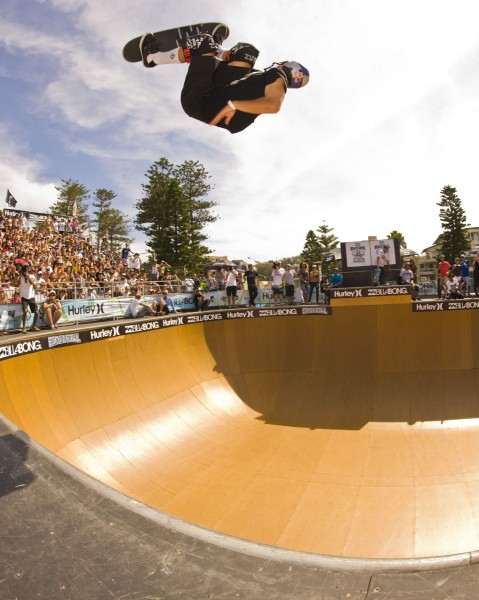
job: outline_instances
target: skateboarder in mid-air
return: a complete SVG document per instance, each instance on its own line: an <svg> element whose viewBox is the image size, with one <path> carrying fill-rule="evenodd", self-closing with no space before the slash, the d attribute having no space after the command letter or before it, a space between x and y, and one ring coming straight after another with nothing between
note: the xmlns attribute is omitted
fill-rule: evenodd
<svg viewBox="0 0 479 600"><path fill-rule="evenodd" d="M140 41L140 50L144 66L149 68L160 64L189 63L189 67L181 95L181 103L185 112L191 117L209 124L224 128L234 134L249 127L260 114L277 113L280 109L288 88L302 88L309 82L309 71L298 62L290 61L276 63L264 70L253 70L259 51L250 43L238 43L229 50L225 50L220 46L223 41L222 31L228 32L226 26L220 26L213 35L201 33L187 37L183 46L167 52L160 52L154 35L150 33L143 35Z"/></svg>

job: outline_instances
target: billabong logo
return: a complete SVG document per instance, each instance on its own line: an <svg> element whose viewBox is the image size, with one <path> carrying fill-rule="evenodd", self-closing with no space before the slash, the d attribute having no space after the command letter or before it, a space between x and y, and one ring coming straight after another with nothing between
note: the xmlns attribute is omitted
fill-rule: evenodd
<svg viewBox="0 0 479 600"><path fill-rule="evenodd" d="M137 324L127 325L125 327L125 334L137 333L147 331L159 329L160 325L158 321L152 321L150 322L145 322Z"/></svg>
<svg viewBox="0 0 479 600"><path fill-rule="evenodd" d="M39 340L31 340L29 341L21 342L0 347L0 359L8 358L19 355L39 351L43 349Z"/></svg>

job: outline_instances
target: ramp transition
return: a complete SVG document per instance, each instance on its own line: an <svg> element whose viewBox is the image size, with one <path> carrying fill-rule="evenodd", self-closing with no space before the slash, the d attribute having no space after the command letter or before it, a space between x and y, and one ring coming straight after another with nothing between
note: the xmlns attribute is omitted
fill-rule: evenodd
<svg viewBox="0 0 479 600"><path fill-rule="evenodd" d="M345 557L412 558L449 555L477 550L479 541L479 311L413 313L409 304L364 306L337 306L331 316L273 317L201 323L117 337L20 356L0 363L0 412L15 425L62 458L115 489L171 515L229 535L284 548Z"/></svg>

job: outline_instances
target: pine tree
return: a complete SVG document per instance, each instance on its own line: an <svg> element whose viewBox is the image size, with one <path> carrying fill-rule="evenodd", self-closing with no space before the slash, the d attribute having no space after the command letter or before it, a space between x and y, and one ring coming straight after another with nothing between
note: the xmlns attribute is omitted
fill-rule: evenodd
<svg viewBox="0 0 479 600"><path fill-rule="evenodd" d="M88 221L88 201L90 197L90 193L84 185L75 180L70 179L68 180L63 180L60 186L55 187L58 193L58 199L50 208L50 213L54 216L62 216L68 218L72 217L76 206L76 214L79 222L84 223Z"/></svg>
<svg viewBox="0 0 479 600"><path fill-rule="evenodd" d="M330 227L323 221L323 225L319 226L317 230L320 235L317 236L318 241L320 248L321 256L324 257L329 254L331 250L337 247L339 239L335 235L331 233L334 229Z"/></svg>
<svg viewBox="0 0 479 600"><path fill-rule="evenodd" d="M448 185L441 190L441 201L437 203L440 208L439 215L443 231L442 236L442 253L450 263L455 257L460 256L461 252L469 250L469 244L466 229L468 225L465 212L460 199L457 195L457 189Z"/></svg>
<svg viewBox="0 0 479 600"><path fill-rule="evenodd" d="M203 257L212 252L204 243L208 238L204 231L205 226L216 221L219 218L210 211L216 204L206 198L213 187L206 182L210 177L203 165L201 165L198 161L186 161L174 169L174 174L178 181L183 195L187 202L190 216L190 223L189 256L188 263L191 265L198 265L203 261Z"/></svg>
<svg viewBox="0 0 479 600"><path fill-rule="evenodd" d="M306 236L305 244L303 250L301 254L302 259L306 261L310 265L316 263L321 262L321 246L318 237L313 230L309 230Z"/></svg>
<svg viewBox="0 0 479 600"><path fill-rule="evenodd" d="M92 222L97 238L97 249L99 249L101 240L105 238L108 240L111 250L116 254L120 249L122 242L131 241L129 237L131 226L131 222L128 216L121 211L112 207L112 201L117 197L113 191L100 188L95 191L92 207L97 208L93 212Z"/></svg>
<svg viewBox="0 0 479 600"><path fill-rule="evenodd" d="M135 220L137 229L146 232L149 237L147 245L158 257L174 266L182 266L196 271L204 261L204 256L212 252L204 243L208 236L203 231L206 224L213 222L218 218L209 211L215 204L205 199L211 188L205 181L209 176L203 167L197 162L187 161L177 168L164 157L151 166L146 174L148 181L142 185L144 194L136 205L138 212Z"/></svg>
<svg viewBox="0 0 479 600"><path fill-rule="evenodd" d="M127 215L118 209L114 208L110 208L105 216L104 223L104 228L105 232L104 236L108 241L110 249L114 255L118 255L125 242L131 242L132 240L130 236L131 225L131 221Z"/></svg>

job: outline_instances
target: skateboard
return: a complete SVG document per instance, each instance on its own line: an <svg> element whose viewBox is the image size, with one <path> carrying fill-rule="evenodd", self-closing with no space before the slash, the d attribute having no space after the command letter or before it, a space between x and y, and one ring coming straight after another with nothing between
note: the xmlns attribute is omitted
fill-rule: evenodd
<svg viewBox="0 0 479 600"><path fill-rule="evenodd" d="M219 23L211 22L209 23L201 23L155 32L153 34L158 45L159 51L163 52L167 52L181 46L183 46L187 37L193 35L200 33L207 33L213 36L217 42L221 44L229 35L229 29L226 25ZM131 62L141 62L142 60L139 45L142 36L138 36L127 43L123 49L123 56L126 61Z"/></svg>

